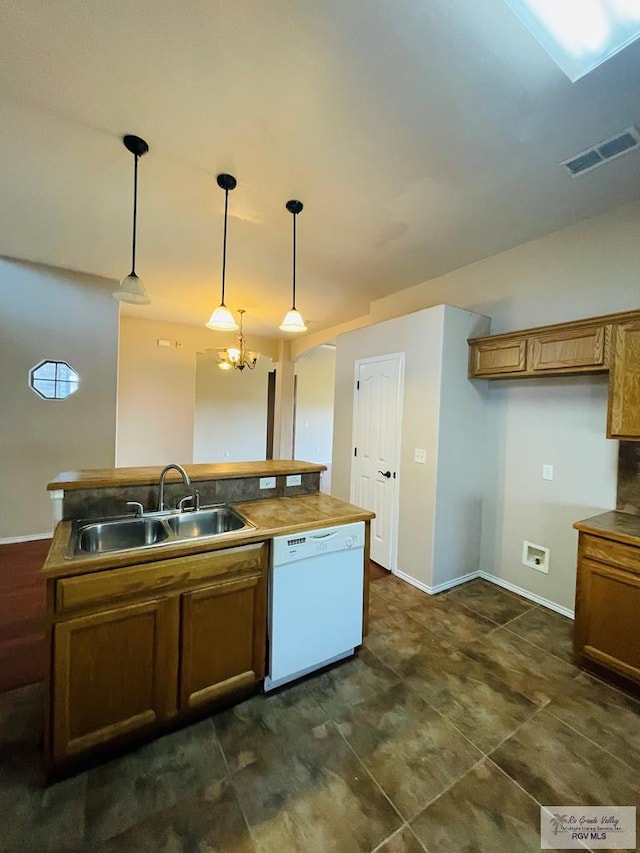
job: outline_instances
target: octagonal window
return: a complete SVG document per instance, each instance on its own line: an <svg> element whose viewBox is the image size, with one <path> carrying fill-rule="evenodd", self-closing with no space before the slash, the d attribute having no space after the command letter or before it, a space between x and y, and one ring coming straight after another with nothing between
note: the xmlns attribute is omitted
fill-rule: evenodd
<svg viewBox="0 0 640 853"><path fill-rule="evenodd" d="M29 385L41 398L52 400L65 400L78 389L79 381L79 376L68 363L60 361L44 360L30 370L29 377Z"/></svg>

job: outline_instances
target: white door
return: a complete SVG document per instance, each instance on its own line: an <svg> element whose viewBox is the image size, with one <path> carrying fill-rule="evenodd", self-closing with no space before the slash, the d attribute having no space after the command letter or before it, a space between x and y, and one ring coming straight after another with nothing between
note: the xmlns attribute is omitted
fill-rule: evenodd
<svg viewBox="0 0 640 853"><path fill-rule="evenodd" d="M404 364L404 353L357 360L355 368L353 451L351 482L351 502L376 512L371 531L371 559L390 570L396 569L399 490L399 464Z"/></svg>

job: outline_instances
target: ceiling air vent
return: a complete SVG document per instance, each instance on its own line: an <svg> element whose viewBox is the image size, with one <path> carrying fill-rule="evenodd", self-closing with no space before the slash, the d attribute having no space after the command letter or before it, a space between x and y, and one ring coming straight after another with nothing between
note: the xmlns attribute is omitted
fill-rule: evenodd
<svg viewBox="0 0 640 853"><path fill-rule="evenodd" d="M615 136L597 143L590 148L561 163L572 176L576 176L599 166L610 160L614 159L627 153L640 145L640 135L638 130L634 125Z"/></svg>

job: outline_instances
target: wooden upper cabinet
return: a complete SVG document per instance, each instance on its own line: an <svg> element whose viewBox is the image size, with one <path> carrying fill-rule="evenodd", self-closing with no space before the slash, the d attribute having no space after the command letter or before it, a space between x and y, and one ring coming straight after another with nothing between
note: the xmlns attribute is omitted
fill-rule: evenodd
<svg viewBox="0 0 640 853"><path fill-rule="evenodd" d="M63 762L94 747L152 728L176 714L178 659L178 601L165 598L96 613L56 624L54 628L54 660L51 733L51 757L54 763Z"/></svg>
<svg viewBox="0 0 640 853"><path fill-rule="evenodd" d="M524 371L526 366L526 338L521 340L470 342L470 363L469 368L470 376L487 378L509 374L517 374Z"/></svg>
<svg viewBox="0 0 640 853"><path fill-rule="evenodd" d="M591 371L595 368L606 369L606 349L605 344L608 331L607 327L600 325L531 336L528 341L528 358L527 369L534 372L568 372Z"/></svg>
<svg viewBox="0 0 640 853"><path fill-rule="evenodd" d="M613 331L611 366L609 383L609 396L607 430L607 437L622 439L640 440L640 320L616 326Z"/></svg>

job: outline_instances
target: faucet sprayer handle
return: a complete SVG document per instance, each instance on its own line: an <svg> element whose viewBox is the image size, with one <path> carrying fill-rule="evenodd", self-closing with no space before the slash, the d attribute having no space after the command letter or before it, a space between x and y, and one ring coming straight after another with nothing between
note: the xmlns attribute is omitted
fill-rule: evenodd
<svg viewBox="0 0 640 853"><path fill-rule="evenodd" d="M184 497L178 502L177 507L180 512L183 512L187 510L196 511L200 508L199 497L199 493L197 490L193 490L193 493ZM189 503L192 505L186 507L184 506Z"/></svg>

